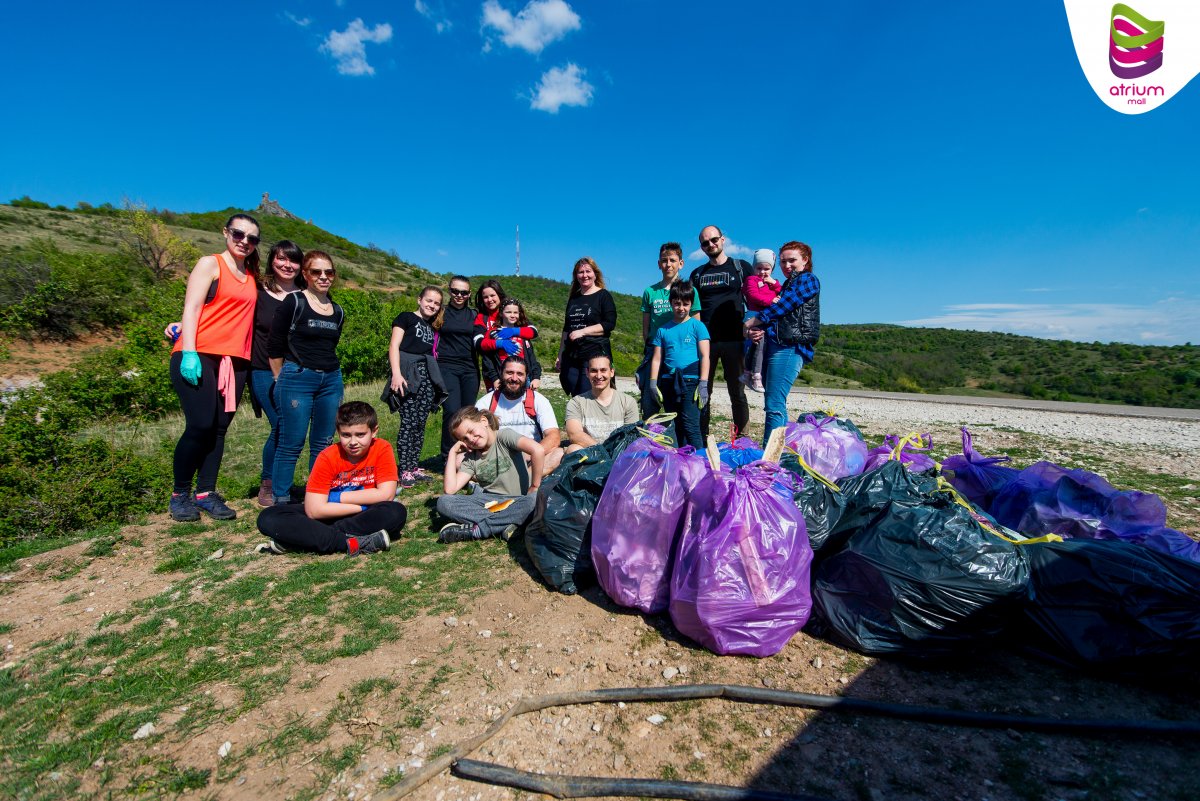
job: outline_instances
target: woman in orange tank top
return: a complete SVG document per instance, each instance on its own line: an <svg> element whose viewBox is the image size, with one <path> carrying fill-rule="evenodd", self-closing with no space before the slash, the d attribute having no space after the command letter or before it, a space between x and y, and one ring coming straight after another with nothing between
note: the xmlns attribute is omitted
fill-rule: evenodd
<svg viewBox="0 0 1200 801"><path fill-rule="evenodd" d="M181 521L199 520L201 510L216 519L231 519L237 516L215 489L227 431L248 376L250 352L259 273L259 225L252 216L235 213L224 225L226 251L201 258L188 277L179 337L170 361L170 375L185 417L185 429L176 446L173 464L173 488L169 506L171 518ZM196 493L192 495L192 480L196 479Z"/></svg>

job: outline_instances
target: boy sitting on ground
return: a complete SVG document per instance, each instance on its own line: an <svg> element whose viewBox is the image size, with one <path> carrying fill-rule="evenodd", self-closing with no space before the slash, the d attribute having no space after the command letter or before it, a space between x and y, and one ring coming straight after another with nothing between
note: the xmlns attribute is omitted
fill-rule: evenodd
<svg viewBox="0 0 1200 801"><path fill-rule="evenodd" d="M359 400L340 405L336 418L338 441L324 449L318 456L309 477L303 506L297 504L272 506L260 513L257 522L259 531L270 539L256 549L262 553L283 553L290 550L307 550L323 554L344 552L351 556L389 550L391 539L398 536L406 521L406 506L394 500L398 478L396 462L390 443L377 439L378 417L372 406Z"/></svg>

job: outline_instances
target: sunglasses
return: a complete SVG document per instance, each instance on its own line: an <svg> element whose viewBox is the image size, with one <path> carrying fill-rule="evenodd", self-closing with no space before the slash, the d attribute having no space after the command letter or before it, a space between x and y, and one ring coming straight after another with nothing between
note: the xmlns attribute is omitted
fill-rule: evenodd
<svg viewBox="0 0 1200 801"><path fill-rule="evenodd" d="M448 290L450 294L456 297L466 297L470 295L470 290L460 290L452 288Z"/></svg>
<svg viewBox="0 0 1200 801"><path fill-rule="evenodd" d="M318 277L326 277L333 278L336 274L335 269L311 269L307 271L309 275L315 278Z"/></svg>
<svg viewBox="0 0 1200 801"><path fill-rule="evenodd" d="M256 247L261 241L260 237L255 235L249 234L241 229L233 228L227 228L227 232L234 242L240 242L246 240L251 246Z"/></svg>
<svg viewBox="0 0 1200 801"><path fill-rule="evenodd" d="M700 244L705 244L712 245L716 244L721 240L720 236L708 239L702 239Z"/></svg>

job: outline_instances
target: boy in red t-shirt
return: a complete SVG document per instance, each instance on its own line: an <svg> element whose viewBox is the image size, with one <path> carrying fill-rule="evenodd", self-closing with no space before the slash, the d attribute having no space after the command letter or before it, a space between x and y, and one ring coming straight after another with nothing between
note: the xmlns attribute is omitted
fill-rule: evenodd
<svg viewBox="0 0 1200 801"><path fill-rule="evenodd" d="M377 438L379 417L368 403L354 401L340 405L336 419L338 441L324 449L318 456L309 477L303 506L296 504L269 507L259 514L257 527L270 541L257 546L260 553L284 553L290 550L306 550L324 554L345 552L350 556L389 550L391 538L398 536L406 521L407 509L394 499L398 478L397 468L391 445Z"/></svg>

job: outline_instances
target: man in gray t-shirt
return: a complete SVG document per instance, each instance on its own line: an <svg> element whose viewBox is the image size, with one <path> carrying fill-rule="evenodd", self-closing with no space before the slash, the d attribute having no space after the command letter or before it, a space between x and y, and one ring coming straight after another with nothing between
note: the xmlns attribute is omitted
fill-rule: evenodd
<svg viewBox="0 0 1200 801"><path fill-rule="evenodd" d="M587 367L588 377L592 388L590 392L575 396L567 403L565 428L571 443L566 449L566 453L603 442L616 429L627 424L636 422L641 418L638 402L628 395L619 392L611 385L615 376L610 357L603 355L598 355L589 360Z"/></svg>

